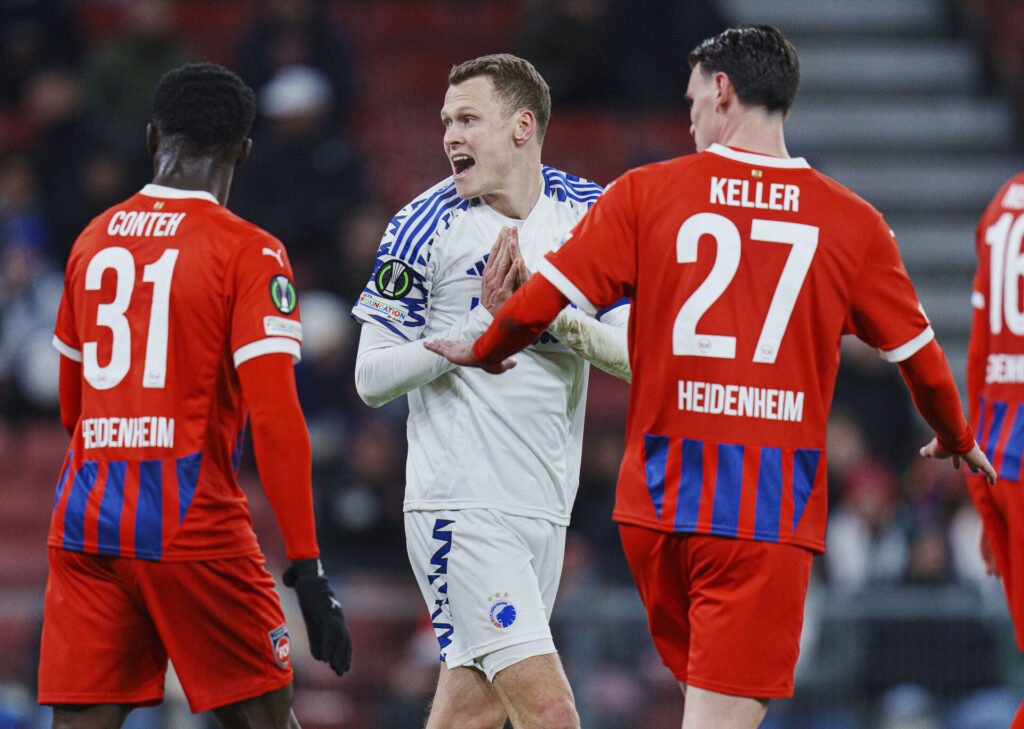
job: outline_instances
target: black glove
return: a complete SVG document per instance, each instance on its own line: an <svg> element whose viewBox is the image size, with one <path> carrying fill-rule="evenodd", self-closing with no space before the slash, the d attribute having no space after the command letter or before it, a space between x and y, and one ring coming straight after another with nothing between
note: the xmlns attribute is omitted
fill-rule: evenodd
<svg viewBox="0 0 1024 729"><path fill-rule="evenodd" d="M310 558L294 562L284 573L282 578L285 585L295 589L306 626L311 651L314 658L328 663L334 672L341 677L350 667L352 651L351 637L347 628L341 606L327 580L319 558Z"/></svg>

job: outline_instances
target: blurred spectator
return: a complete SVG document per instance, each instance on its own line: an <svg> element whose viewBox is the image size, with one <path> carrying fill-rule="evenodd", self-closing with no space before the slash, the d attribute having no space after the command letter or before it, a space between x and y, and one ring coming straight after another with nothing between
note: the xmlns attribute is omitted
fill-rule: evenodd
<svg viewBox="0 0 1024 729"><path fill-rule="evenodd" d="M346 214L364 199L367 175L364 164L349 141L334 130L329 120L334 91L324 73L308 66L290 66L280 70L257 92L259 111L266 123L255 132L253 149L245 174L238 177L230 206L241 215L274 234L287 245L298 288L303 289L317 288L337 292L338 264L334 254L337 232Z"/></svg>
<svg viewBox="0 0 1024 729"><path fill-rule="evenodd" d="M19 102L24 84L38 69L55 65L71 67L80 61L81 45L71 0L7 0L0 4L0 108L11 106Z"/></svg>
<svg viewBox="0 0 1024 729"><path fill-rule="evenodd" d="M378 199L370 199L352 210L341 223L338 235L336 261L331 267L336 274L337 288L343 297L350 301L355 301L367 284L367 272L374 270L376 256L381 240L381 232L385 230L391 216Z"/></svg>
<svg viewBox="0 0 1024 729"><path fill-rule="evenodd" d="M174 13L174 4L169 0L134 0L124 5L124 24L120 32L86 60L84 88L87 114L104 130L109 141L121 144L126 154L135 155L148 178L149 159L145 147L145 128L151 116L151 92L164 73L185 63L192 56L186 44L185 37L179 34Z"/></svg>
<svg viewBox="0 0 1024 729"><path fill-rule="evenodd" d="M910 515L901 500L898 479L884 464L867 460L853 467L839 486L840 500L831 513L826 539L825 565L831 582L838 587L855 590L873 583L897 582L904 576L908 564Z"/></svg>
<svg viewBox="0 0 1024 729"><path fill-rule="evenodd" d="M11 422L18 423L33 415L55 415L57 406L57 374L60 360L50 344L63 280L47 255L48 231L37 197L31 168L24 158L17 157L0 163L0 413Z"/></svg>
<svg viewBox="0 0 1024 729"><path fill-rule="evenodd" d="M332 24L324 11L324 4L313 0L264 0L260 13L246 31L237 51L236 71L253 89L259 89L272 80L281 70L293 66L306 66L322 72L331 91L328 117L331 123L345 122L351 110L354 91L354 72L352 56L346 41Z"/></svg>
<svg viewBox="0 0 1024 729"><path fill-rule="evenodd" d="M76 236L96 214L142 185L148 177L132 173L125 158L105 144L106 137L83 114L81 83L75 74L66 69L53 68L40 71L27 82L25 97L26 112L35 129L32 159L52 237L48 252L59 265L64 263ZM140 154L146 154L143 123L137 140Z"/></svg>
<svg viewBox="0 0 1024 729"><path fill-rule="evenodd" d="M909 392L902 380L899 368L881 359L876 351L854 336L843 336L841 343L841 356L833 400L833 410L847 413L861 427L867 450L882 460L897 473L901 472L917 457L917 450L929 440L930 436L921 436ZM828 458L834 457L830 450Z"/></svg>

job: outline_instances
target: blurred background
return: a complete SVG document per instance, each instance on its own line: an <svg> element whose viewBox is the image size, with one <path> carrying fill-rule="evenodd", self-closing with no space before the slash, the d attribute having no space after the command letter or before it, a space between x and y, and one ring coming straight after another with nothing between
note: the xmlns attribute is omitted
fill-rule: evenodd
<svg viewBox="0 0 1024 729"><path fill-rule="evenodd" d="M782 28L799 50L803 79L787 132L789 150L858 192L884 212L961 385L969 326L974 224L1002 182L1024 167L1024 3L1014 0L227 0L0 0L0 728L49 726L48 713L33 701L46 561L45 538L56 477L68 441L57 416L57 354L50 344L65 260L76 235L94 215L138 190L151 176L143 139L152 88L163 72L188 60L212 60L233 68L258 92L253 158L238 174L228 207L284 240L294 265L307 341L297 375L313 443L319 537L355 639L354 669L341 680L308 658L302 623L289 590L283 593L294 642L297 714L304 727L418 729L438 671L437 644L407 566L402 531L405 401L370 410L355 395L352 372L357 329L346 313L372 272L375 250L391 214L448 173L439 114L450 66L484 53L510 51L531 59L551 85L555 109L545 145L545 162L606 185L628 167L693 151L686 108L687 53L697 42L731 24L766 21ZM967 499L963 474L914 456L930 436L914 412L898 370L855 341L847 341L836 390L828 449L831 509L827 554L815 560L794 699L774 702L763 726L769 729L1006 729L1024 690L1024 661L1016 654L999 584L986 576L976 549L981 526ZM587 729L678 727L683 709L678 687L655 655L610 516L628 387L596 370L592 371L582 474L552 626ZM262 494L250 454L241 471L263 548L276 575L286 566L280 536ZM211 727L212 717L190 715L172 677L165 706L132 712L129 728Z"/></svg>

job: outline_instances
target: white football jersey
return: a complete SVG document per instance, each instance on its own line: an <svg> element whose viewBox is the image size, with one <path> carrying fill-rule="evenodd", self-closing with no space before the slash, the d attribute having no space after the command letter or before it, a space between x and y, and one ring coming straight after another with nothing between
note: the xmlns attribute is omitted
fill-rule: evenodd
<svg viewBox="0 0 1024 729"><path fill-rule="evenodd" d="M409 393L406 511L475 508L491 508L514 514L542 518L567 526L578 483L589 364L546 332L534 344L516 356L517 367L497 377L479 369L458 367ZM375 272L351 313L361 323L385 328L410 341L436 338L474 315L469 312L479 305L482 270L502 226L516 226L522 255L529 270L536 271L543 255L559 243L601 193L601 186L549 167L543 167L544 191L525 221L505 217L478 199L460 200L451 177L423 193L391 219L378 252ZM488 314L476 333L481 334L490 318Z"/></svg>

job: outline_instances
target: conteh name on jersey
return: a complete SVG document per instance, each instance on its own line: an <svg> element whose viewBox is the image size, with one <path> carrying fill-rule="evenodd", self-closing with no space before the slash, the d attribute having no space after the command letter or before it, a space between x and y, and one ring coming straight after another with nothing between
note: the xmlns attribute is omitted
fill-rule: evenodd
<svg viewBox="0 0 1024 729"><path fill-rule="evenodd" d="M115 212L108 224L107 232L109 236L154 237L161 237L174 236L186 213L122 211Z"/></svg>

